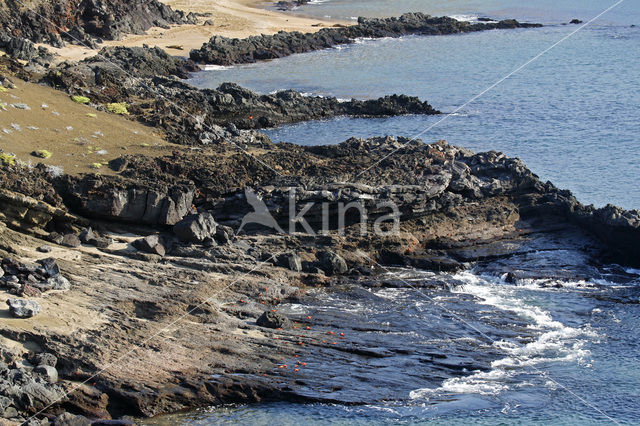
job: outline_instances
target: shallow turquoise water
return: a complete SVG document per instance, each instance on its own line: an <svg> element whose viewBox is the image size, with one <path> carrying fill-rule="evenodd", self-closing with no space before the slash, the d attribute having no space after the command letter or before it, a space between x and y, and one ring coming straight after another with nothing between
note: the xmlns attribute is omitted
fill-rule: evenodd
<svg viewBox="0 0 640 426"><path fill-rule="evenodd" d="M398 135L421 138L426 141L442 139L477 151L498 150L522 158L531 169L544 179L573 191L582 202L603 205L611 203L628 208L640 208L640 192L637 166L640 162L640 85L640 2L627 1L571 37L452 116L425 132L428 127L443 118L415 116L371 120L344 118L286 126L268 132L274 140L306 144L338 143L352 136ZM365 40L356 45L299 55L265 63L208 71L195 75L191 82L201 87L214 87L225 81L232 81L264 93L290 88L309 93L347 98L370 98L392 93L404 93L421 97L443 112L451 112L577 28L573 25L558 25L575 17L588 20L613 2L542 1L540 6L520 7L513 1L470 2L447 2L447 7L434 7L432 14L467 15L527 19L553 25L540 29L498 31L439 37L408 37L400 39ZM336 10L361 8L367 15L394 14L406 9L429 11L429 3L436 5L444 2L393 1L336 1ZM335 2L306 6L303 11L329 10Z"/></svg>
<svg viewBox="0 0 640 426"><path fill-rule="evenodd" d="M399 385L388 390L397 398L369 406L277 403L206 410L154 420L153 424L447 424L640 424L640 271L630 270L623 284L584 265L575 253L559 251L548 253L537 252L507 261L520 268L578 268L588 281L551 280L562 288L548 287L550 283L534 282L513 286L501 281L498 263L465 275L441 278L464 283L450 291L429 292L440 304L429 304L407 289L390 294L371 293L372 300L318 294L317 307L290 307L293 313L340 317L346 313L374 324L409 325L413 333L398 332L360 337L380 340L380 345L424 345L425 351L439 338L451 346L451 354L468 351L479 363L492 366L489 370L471 371L454 381L425 376L422 384L414 385L421 376L410 356L398 359L399 366L380 369L380 382L407 379L406 389ZM268 131L274 140L306 144L338 143L352 136L398 135L419 137L426 141L441 139L479 151L496 149L522 158L536 174L574 192L582 202L602 205L609 203L640 209L639 165L640 161L640 2L628 0L427 132L423 131L444 117L413 116L371 120L343 118L286 126ZM514 0L453 1L409 0L330 0L301 7L294 13L348 19L353 16L389 16L411 11L472 17L515 18L548 24L545 28L438 37L408 37L400 39L364 40L351 46L289 57L266 63L212 70L195 75L190 82L202 87L213 87L230 80L264 93L291 88L307 93L345 98L371 98L396 92L419 96L446 113L454 110L525 62L579 28L563 24L576 17L586 21L615 2L565 0L536 2L526 5ZM465 327L450 320L447 310L462 316L466 321L489 331L499 346L454 346ZM375 382L354 384L357 392L379 392ZM515 337L529 343L519 350L508 345ZM351 367L346 365L343 373L349 377Z"/></svg>

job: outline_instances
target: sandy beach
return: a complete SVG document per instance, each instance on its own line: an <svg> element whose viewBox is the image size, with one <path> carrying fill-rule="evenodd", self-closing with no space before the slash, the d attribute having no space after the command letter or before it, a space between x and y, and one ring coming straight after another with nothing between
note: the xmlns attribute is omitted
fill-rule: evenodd
<svg viewBox="0 0 640 426"><path fill-rule="evenodd" d="M214 35L242 38L253 35L268 34L284 31L314 32L324 27L329 27L337 24L349 25L353 22L321 20L291 15L266 8L269 2L253 0L165 0L164 3L176 9L199 14L211 14L211 16L200 17L198 25L176 25L169 29L154 27L142 35L129 35L121 40L105 42L102 46L125 46L129 47L146 45L166 49L170 54L188 56L189 51L200 47ZM45 46L60 56L60 61L67 60L76 61L96 54L97 50L85 48L74 45L69 45L60 49ZM213 21L212 25L204 23Z"/></svg>

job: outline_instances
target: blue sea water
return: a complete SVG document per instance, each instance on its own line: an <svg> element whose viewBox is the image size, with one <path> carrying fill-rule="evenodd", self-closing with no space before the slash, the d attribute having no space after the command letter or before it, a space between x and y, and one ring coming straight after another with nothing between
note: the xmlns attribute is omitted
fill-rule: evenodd
<svg viewBox="0 0 640 426"><path fill-rule="evenodd" d="M599 206L611 203L630 209L640 208L639 164L640 160L640 2L627 0L591 24L579 31L442 122L442 116L409 116L375 120L343 118L285 126L268 132L273 139L307 145L337 143L354 136L401 135L431 141L442 139L477 151L496 150L521 158L538 176L572 192L584 203ZM614 3L598 1L539 1L523 7L519 1L445 2L409 0L330 0L306 6L301 11L336 17L366 15L397 15L403 10L420 10L436 15L501 18L510 17L547 24L543 29L510 30L438 37L407 37L399 39L364 40L355 45L294 56L268 62L202 72L195 75L190 82L201 87L215 87L223 81L233 81L263 93L292 88L306 93L346 98L372 98L398 92L418 96L444 112L452 112L528 61L578 28L574 25L560 25L575 17L586 21Z"/></svg>
<svg viewBox="0 0 640 426"><path fill-rule="evenodd" d="M280 309L294 316L311 315L327 328L342 318L342 328L358 342L387 350L408 349L383 360L352 358L339 365L323 365L321 355L308 353L310 369L299 374L317 377L334 368L345 386L340 397L379 396L376 403L361 405L276 403L211 409L151 420L149 424L470 424L640 424L640 270L593 268L578 252L560 247L552 251L531 253L455 275L438 275L417 271L400 271L389 275L414 282L450 283L442 288L353 289L346 292L319 292L303 305L286 305ZM373 119L340 118L286 126L268 131L273 140L307 144L338 143L352 136L403 135L430 141L441 139L478 151L497 150L522 158L535 173L561 187L572 190L583 203L611 204L640 209L640 151L640 2L627 0L583 29L563 24L576 17L586 22L616 2L611 1L567 0L524 2L512 0L455 1L411 0L325 0L301 7L292 13L346 19L357 16L391 16L412 10L472 19L509 17L546 24L544 28L436 37L407 37L399 39L363 40L354 45L244 66L214 69L194 75L190 83L211 88L229 80L263 93L292 88L311 94L362 99L397 93L419 96L444 112L451 112L563 38L567 39L448 118L415 116ZM557 277L519 281L516 286L505 282L503 273L510 268L557 271ZM455 376L423 360L426 353L440 353L471 366Z"/></svg>

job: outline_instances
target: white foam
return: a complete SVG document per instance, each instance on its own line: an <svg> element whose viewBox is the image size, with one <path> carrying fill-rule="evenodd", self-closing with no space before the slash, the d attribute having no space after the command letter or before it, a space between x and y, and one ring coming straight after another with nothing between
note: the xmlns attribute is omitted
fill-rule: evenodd
<svg viewBox="0 0 640 426"><path fill-rule="evenodd" d="M208 64L209 65L204 65L204 71L224 70L226 70L232 68L231 66L216 65Z"/></svg>
<svg viewBox="0 0 640 426"><path fill-rule="evenodd" d="M537 306L529 305L519 297L517 292L522 290L521 286L516 287L497 282L491 278L484 278L469 272L461 272L453 277L465 283L451 292L469 294L477 298L477 303L515 313L523 319L530 321L528 328L541 332L535 341L522 345L509 341L501 340L493 342L494 347L505 352L506 356L491 363L491 370L484 372L479 371L467 377L458 377L445 380L439 388L431 389L420 389L410 392L411 399L427 398L435 394L445 393L464 394L469 393L485 395L497 394L509 388L508 379L520 373L526 367L534 367L538 364L549 363L575 362L590 366L586 361L590 353L584 346L587 340L597 338L598 334L588 325L581 328L569 327L554 319L550 313ZM521 382L515 386L525 385ZM532 289L538 290L539 286Z"/></svg>
<svg viewBox="0 0 640 426"><path fill-rule="evenodd" d="M479 16L473 15L458 14L454 15L448 15L448 17L455 19L459 21L473 22L477 21L478 17Z"/></svg>
<svg viewBox="0 0 640 426"><path fill-rule="evenodd" d="M478 372L466 377L458 377L445 380L439 388L433 389L425 388L411 391L409 395L410 399L424 399L439 393L451 393L466 394L470 393L484 395L495 395L507 389L509 387L503 383L508 374L506 371L497 369L486 372Z"/></svg>

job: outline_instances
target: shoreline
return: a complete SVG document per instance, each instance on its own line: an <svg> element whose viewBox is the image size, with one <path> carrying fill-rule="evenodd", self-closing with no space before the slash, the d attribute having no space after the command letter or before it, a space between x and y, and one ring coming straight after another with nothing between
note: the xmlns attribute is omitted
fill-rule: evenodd
<svg viewBox="0 0 640 426"><path fill-rule="evenodd" d="M581 205L571 194L537 178L520 160L494 151L476 153L441 141L430 143L399 137L351 138L337 145L304 146L274 143L259 130L283 123L342 115L367 117L438 113L424 100L393 94L376 100L339 102L334 98L306 97L292 90L261 96L230 82L209 90L200 90L178 80L195 65L157 49L124 49L104 53L108 60L65 65L48 71L45 80L9 58L0 58L0 96L12 125L3 133L23 142L21 157L0 150L0 277L5 330L0 341L10 405L2 416L17 419L41 414L62 423L77 414L93 419L143 418L205 406L277 401L365 404L389 398L385 384L384 395L366 394L357 399L335 387L334 377L316 374L335 364L354 365L345 358L367 363L372 357L392 359L373 342L359 337L366 328L337 329L346 319L278 311L282 302L310 306L309 290L344 292L344 284L358 288L382 286L386 268L398 266L441 273L471 271L476 264L520 257L533 251L573 250L591 267L611 262L637 267L639 262L640 214L609 206L601 209ZM269 49L252 46L245 50L219 49L230 60L265 60L265 51L277 55L300 53L301 45L289 42L284 49L264 38ZM558 275L555 269L523 269L520 263L501 269L509 283ZM32 152L56 162L64 155L67 173L22 161ZM259 212L254 199L260 199L273 229L244 228L245 222ZM444 364L436 359L423 360L449 378L468 366L454 359ZM395 206L394 221L376 230L378 219L388 217L388 205ZM366 213L347 216L340 208L356 202ZM298 206L306 206L300 213L306 232L291 227ZM222 0L222 4L251 8L255 0ZM78 157L94 174L72 173ZM363 29L360 25L333 32L352 34ZM41 115L54 108L58 118L46 120ZM50 145L25 145L42 142L43 136L54 138ZM40 81L51 88L38 88L27 82ZM146 130L151 140L133 140ZM97 124L114 133L96 133ZM40 138L31 138L26 130L37 131ZM393 279L383 285L404 287ZM174 27L188 31L194 24Z"/></svg>
<svg viewBox="0 0 640 426"><path fill-rule="evenodd" d="M144 45L161 48L171 55L188 57L190 50L200 48L215 35L233 38L245 38L251 36L265 34L274 34L280 31L316 32L321 29L338 25L352 25L353 22L334 20L324 20L293 15L261 7L269 3L261 0L221 0L214 3L206 0L198 0L190 2L185 0L166 0L162 2L175 9L202 15L211 13L211 16L199 16L197 24L172 25L169 29L153 27L141 35L129 34L120 40L104 41L97 50L70 44L62 48L55 48L49 45L40 44L59 56L56 61L78 61L94 55L103 47L140 47ZM206 25L207 20L212 20L214 25Z"/></svg>

